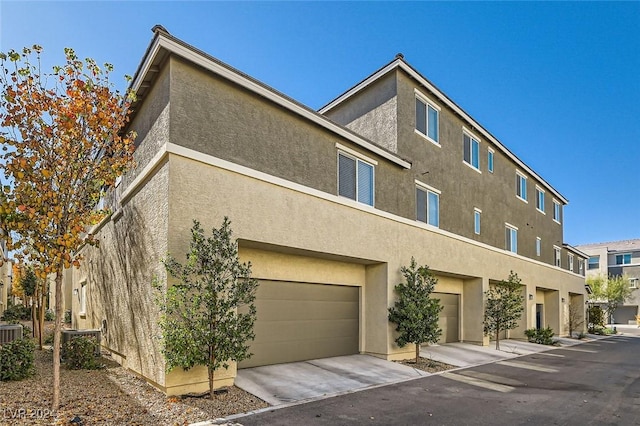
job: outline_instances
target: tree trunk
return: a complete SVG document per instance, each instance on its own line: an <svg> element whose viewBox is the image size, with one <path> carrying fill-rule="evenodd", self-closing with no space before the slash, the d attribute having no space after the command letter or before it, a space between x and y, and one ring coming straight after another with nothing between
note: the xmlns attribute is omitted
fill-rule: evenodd
<svg viewBox="0 0 640 426"><path fill-rule="evenodd" d="M63 316L62 311L62 300L63 296L62 291L62 263L56 266L55 289L55 309L54 332L53 370L53 393L52 410L57 411L60 404L60 366L61 344L61 338L62 320Z"/></svg>
<svg viewBox="0 0 640 426"><path fill-rule="evenodd" d="M420 345L421 344L417 343L415 345L415 363L417 364L419 360L420 352Z"/></svg>
<svg viewBox="0 0 640 426"><path fill-rule="evenodd" d="M42 292L40 296L39 307L39 349L42 350L43 346L44 333L45 311L44 296L44 292Z"/></svg>
<svg viewBox="0 0 640 426"><path fill-rule="evenodd" d="M215 395L214 390L214 370L212 366L213 364L212 362L208 367L209 389L210 399L213 400Z"/></svg>
<svg viewBox="0 0 640 426"><path fill-rule="evenodd" d="M496 348L494 349L499 350L500 350L499 343L500 338L499 337L500 330L498 328L496 331Z"/></svg>
<svg viewBox="0 0 640 426"><path fill-rule="evenodd" d="M32 330L32 337L37 337L37 326L40 324L37 320L37 307L33 297L32 296L31 310Z"/></svg>

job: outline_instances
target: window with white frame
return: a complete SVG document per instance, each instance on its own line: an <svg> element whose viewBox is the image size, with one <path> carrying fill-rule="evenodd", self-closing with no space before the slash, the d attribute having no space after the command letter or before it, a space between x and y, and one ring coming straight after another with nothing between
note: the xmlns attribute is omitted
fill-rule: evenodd
<svg viewBox="0 0 640 426"><path fill-rule="evenodd" d="M541 239L540 237L536 237L536 256L540 257L541 255Z"/></svg>
<svg viewBox="0 0 640 426"><path fill-rule="evenodd" d="M439 144L439 114L440 108L421 94L416 91L416 131L429 139L434 143Z"/></svg>
<svg viewBox="0 0 640 426"><path fill-rule="evenodd" d="M578 263L579 269L579 273L580 275L584 275L584 261L583 259L579 259Z"/></svg>
<svg viewBox="0 0 640 426"><path fill-rule="evenodd" d="M561 223L561 204L555 200L553 200L553 208L554 206L553 213L553 220L559 223Z"/></svg>
<svg viewBox="0 0 640 426"><path fill-rule="evenodd" d="M624 254L619 254L615 256L615 264L618 265L624 265L631 264L631 261L632 257L631 253L628 253Z"/></svg>
<svg viewBox="0 0 640 426"><path fill-rule="evenodd" d="M474 233L478 235L480 234L481 230L481 213L482 213L480 209L475 208L474 211Z"/></svg>
<svg viewBox="0 0 640 426"><path fill-rule="evenodd" d="M416 182L416 200L417 210L416 214L417 220L434 226L439 228L439 203L440 191L417 181Z"/></svg>
<svg viewBox="0 0 640 426"><path fill-rule="evenodd" d="M595 269L599 269L599 262L600 256L593 256L589 258L588 263L588 269L591 270Z"/></svg>
<svg viewBox="0 0 640 426"><path fill-rule="evenodd" d="M639 284L639 279L637 278L630 278L629 280L630 284L630 288L632 288L637 289Z"/></svg>
<svg viewBox="0 0 640 426"><path fill-rule="evenodd" d="M574 270L574 255L572 254L568 254L568 270L573 272Z"/></svg>
<svg viewBox="0 0 640 426"><path fill-rule="evenodd" d="M361 159L343 152L338 152L338 192L340 196L346 197L371 206L374 206L374 165Z"/></svg>
<svg viewBox="0 0 640 426"><path fill-rule="evenodd" d="M80 301L80 310L79 314L81 315L85 315L86 314L86 310L87 284L86 282L82 282L81 284L79 297Z"/></svg>
<svg viewBox="0 0 640 426"><path fill-rule="evenodd" d="M465 163L466 163L478 171L480 171L479 154L479 149L480 144L479 139L469 133L465 132L463 134L463 151L464 149L463 158Z"/></svg>
<svg viewBox="0 0 640 426"><path fill-rule="evenodd" d="M495 172L494 171L494 152L492 149L488 149L487 166L488 171L491 173Z"/></svg>
<svg viewBox="0 0 640 426"><path fill-rule="evenodd" d="M505 224L505 249L514 253L517 253L517 234L518 228L514 226L509 224Z"/></svg>
<svg viewBox="0 0 640 426"><path fill-rule="evenodd" d="M561 267L561 250L559 247L555 246L554 247L554 262L555 266L560 267Z"/></svg>
<svg viewBox="0 0 640 426"><path fill-rule="evenodd" d="M542 213L544 214L545 212L545 191L540 188L540 187L536 186L536 209Z"/></svg>
<svg viewBox="0 0 640 426"><path fill-rule="evenodd" d="M527 200L527 177L518 172L516 172L516 193L517 197L526 202Z"/></svg>

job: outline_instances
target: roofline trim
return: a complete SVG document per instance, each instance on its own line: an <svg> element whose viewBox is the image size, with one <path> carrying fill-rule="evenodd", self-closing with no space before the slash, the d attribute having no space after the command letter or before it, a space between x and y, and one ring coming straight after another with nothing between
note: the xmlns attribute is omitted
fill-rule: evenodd
<svg viewBox="0 0 640 426"><path fill-rule="evenodd" d="M191 46L168 34L162 33L157 33L151 45L146 54L146 58L141 64L136 74L136 78L132 84L132 88L137 91L141 86L155 58L162 49L177 55L238 85L281 106L318 125L403 168L411 170L411 163L379 147L367 140L353 133L312 110L308 110L272 90L257 83L239 74L235 71L215 62L208 58Z"/></svg>
<svg viewBox="0 0 640 426"><path fill-rule="evenodd" d="M481 125L418 72L409 65L403 59L396 59L373 74L320 109L319 113L324 114L348 98L354 95L368 86L389 72L396 68L400 68L437 96L438 100L442 102L470 123L479 132L505 154L528 173L537 180L566 205L569 201L563 196L545 180L528 166L493 136Z"/></svg>

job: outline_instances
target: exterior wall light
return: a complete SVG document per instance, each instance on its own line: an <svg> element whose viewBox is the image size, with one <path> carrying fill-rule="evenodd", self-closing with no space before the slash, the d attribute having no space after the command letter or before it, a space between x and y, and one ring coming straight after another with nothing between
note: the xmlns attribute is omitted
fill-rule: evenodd
<svg viewBox="0 0 640 426"><path fill-rule="evenodd" d="M529 294L528 298L530 299L528 300L533 300L533 295L531 294Z"/></svg>

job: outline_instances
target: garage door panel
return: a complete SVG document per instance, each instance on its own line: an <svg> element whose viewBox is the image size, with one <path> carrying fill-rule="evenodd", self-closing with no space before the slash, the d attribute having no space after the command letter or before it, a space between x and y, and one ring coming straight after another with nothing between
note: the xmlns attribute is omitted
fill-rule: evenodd
<svg viewBox="0 0 640 426"><path fill-rule="evenodd" d="M357 318L357 312L354 313L354 302L326 301L315 301L301 300L297 301L289 300L277 300L259 300L256 304L256 309L261 313L261 320L281 320L279 321L304 319L313 320L336 319L346 319Z"/></svg>
<svg viewBox="0 0 640 426"><path fill-rule="evenodd" d="M432 297L440 300L440 304L443 308L439 316L439 326L442 330L442 333L438 343L442 343L459 342L459 300L460 296L458 294L438 293L433 292Z"/></svg>
<svg viewBox="0 0 640 426"><path fill-rule="evenodd" d="M261 280L256 295L257 319L254 328L256 337L250 346L250 352L254 354L251 358L240 363L238 368L242 368L359 353L359 287Z"/></svg>
<svg viewBox="0 0 640 426"><path fill-rule="evenodd" d="M257 297L261 300L268 300L272 299L279 300L289 300L296 301L300 300L317 301L340 301L358 302L358 293L356 288L350 286L328 285L315 284L272 281L261 280L257 292Z"/></svg>
<svg viewBox="0 0 640 426"><path fill-rule="evenodd" d="M274 342L280 342L290 340L305 341L310 341L318 339L329 339L334 336L337 338L346 337L352 337L358 334L358 320L337 320L335 321L269 321L256 323L254 330L256 334L255 343Z"/></svg>

